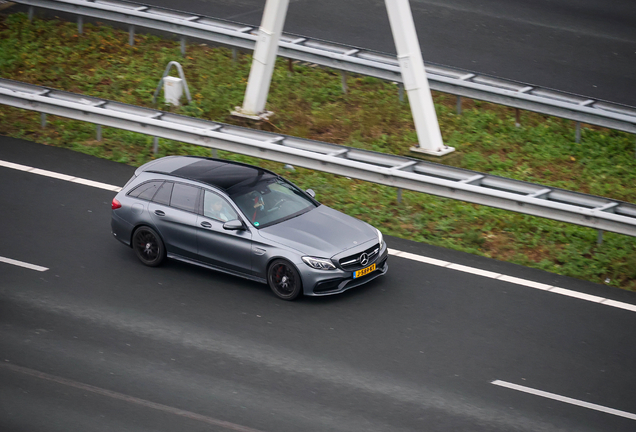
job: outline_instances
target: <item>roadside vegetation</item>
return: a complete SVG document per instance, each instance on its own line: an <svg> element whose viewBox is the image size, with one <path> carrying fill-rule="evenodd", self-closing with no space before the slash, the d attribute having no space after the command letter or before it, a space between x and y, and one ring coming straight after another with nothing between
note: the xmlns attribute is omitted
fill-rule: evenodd
<svg viewBox="0 0 636 432"><path fill-rule="evenodd" d="M284 172L281 164L219 151L219 157L258 164L281 173L304 188L313 188L321 202L382 228L386 234L458 250L636 291L636 238L605 232L603 244L597 245L597 230L407 191L399 204L396 189L304 169ZM78 35L76 24L53 20L35 20L30 23L25 14L0 15L0 77L150 107L156 86L168 61L179 61L183 66L194 102L175 109L160 103L160 109L221 122L245 125L230 116L229 111L242 103L252 56L240 52L235 62L231 50L199 44L188 44L186 58L181 57L179 42L141 34L136 36L134 48L128 45L128 33L103 25L85 24L83 35ZM631 202L636 202L636 167L634 135L585 126L580 145L574 142L574 122L523 112L520 127L515 126L515 110L482 102L464 100L463 115L455 114L455 96L435 93L434 98L444 142L457 149L455 153L434 162ZM274 74L267 108L277 114L262 128L276 132L387 153L409 155L409 149L417 140L408 103L399 103L397 85L362 76L348 76L349 94L342 93L339 72L298 64L289 67L287 60L279 60ZM152 153L152 137L103 127L103 141L96 141L95 125L49 116L47 128L41 129L39 113L0 106L0 134L70 149L137 166L153 158L173 154L209 155L211 150L161 139L158 156Z"/></svg>

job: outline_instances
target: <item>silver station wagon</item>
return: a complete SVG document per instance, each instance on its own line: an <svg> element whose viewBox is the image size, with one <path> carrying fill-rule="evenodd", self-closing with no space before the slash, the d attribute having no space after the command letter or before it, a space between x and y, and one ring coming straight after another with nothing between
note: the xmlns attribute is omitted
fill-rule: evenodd
<svg viewBox="0 0 636 432"><path fill-rule="evenodd" d="M169 156L150 162L137 169L134 175L112 201L112 233L115 238L132 248L144 265L159 266L167 257L268 284L277 297L292 301L300 295L317 296L336 294L365 283L387 272L387 248L380 231L368 224L319 203L311 189L304 191L273 172L250 165L215 159L185 156Z"/></svg>

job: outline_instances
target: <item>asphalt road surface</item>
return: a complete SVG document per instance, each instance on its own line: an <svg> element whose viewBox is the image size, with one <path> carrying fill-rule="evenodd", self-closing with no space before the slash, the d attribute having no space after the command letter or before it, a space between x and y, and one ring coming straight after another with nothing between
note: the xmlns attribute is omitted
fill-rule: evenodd
<svg viewBox="0 0 636 432"><path fill-rule="evenodd" d="M143 266L131 251L110 235L110 205L114 192L0 165L0 431L458 431L636 431L635 312L392 256L389 273L365 286L337 296L286 302L279 300L263 285L176 262L155 269ZM131 176L134 168L65 150L14 139L0 138L0 160L120 186ZM634 293L395 238L387 238L391 248L634 304Z"/></svg>
<svg viewBox="0 0 636 432"><path fill-rule="evenodd" d="M636 2L629 0L487 0L476 2L469 0L410 0L411 6L425 62L441 64L629 105L636 106ZM291 0L284 31L392 53L395 49L384 0ZM242 22L259 26L265 0L187 0L177 3L170 0L143 0L144 3Z"/></svg>

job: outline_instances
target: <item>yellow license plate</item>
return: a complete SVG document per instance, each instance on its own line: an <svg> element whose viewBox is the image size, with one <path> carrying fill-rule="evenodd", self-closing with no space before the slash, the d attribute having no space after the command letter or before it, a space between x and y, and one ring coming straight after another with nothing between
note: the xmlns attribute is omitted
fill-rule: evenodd
<svg viewBox="0 0 636 432"><path fill-rule="evenodd" d="M354 278L358 278L366 275L372 272L376 269L376 264L372 264L372 265L361 270L356 271L353 276Z"/></svg>

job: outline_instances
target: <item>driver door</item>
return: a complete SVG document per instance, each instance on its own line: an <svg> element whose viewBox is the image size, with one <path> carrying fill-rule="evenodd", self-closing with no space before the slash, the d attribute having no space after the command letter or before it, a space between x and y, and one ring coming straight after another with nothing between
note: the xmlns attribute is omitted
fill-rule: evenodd
<svg viewBox="0 0 636 432"><path fill-rule="evenodd" d="M198 254L201 261L212 265L247 274L252 274L251 267L251 253L252 235L249 228L242 230L224 230L223 225L226 220L243 220L227 200L215 192L204 189L202 212L197 219ZM221 209L217 209L219 201L221 202Z"/></svg>

